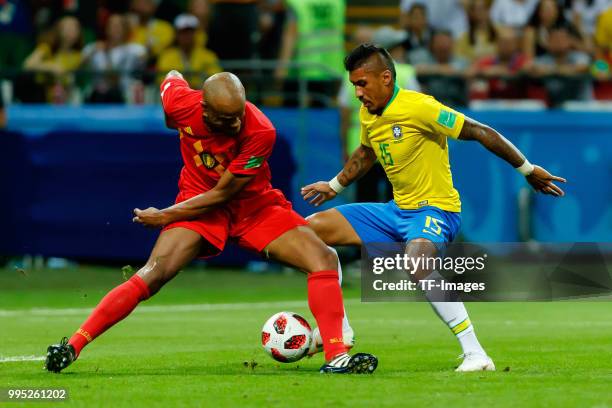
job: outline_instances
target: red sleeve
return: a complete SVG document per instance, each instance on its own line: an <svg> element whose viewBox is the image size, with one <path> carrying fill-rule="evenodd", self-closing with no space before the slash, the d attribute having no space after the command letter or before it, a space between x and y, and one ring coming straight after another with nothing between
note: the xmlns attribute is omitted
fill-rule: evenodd
<svg viewBox="0 0 612 408"><path fill-rule="evenodd" d="M165 79L160 86L162 104L167 120L171 123L180 123L188 118L192 108L193 108L189 102L191 98L187 98L188 95L194 92L189 86L187 82L183 79L175 76Z"/></svg>
<svg viewBox="0 0 612 408"><path fill-rule="evenodd" d="M276 132L272 130L257 133L246 139L240 147L238 154L230 164L228 169L232 174L241 175L256 175L265 162L269 157L273 148L276 136Z"/></svg>

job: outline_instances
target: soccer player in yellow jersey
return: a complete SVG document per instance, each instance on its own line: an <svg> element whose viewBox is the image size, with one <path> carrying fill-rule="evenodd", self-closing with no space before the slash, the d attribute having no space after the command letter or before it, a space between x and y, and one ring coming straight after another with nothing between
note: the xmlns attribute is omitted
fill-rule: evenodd
<svg viewBox="0 0 612 408"><path fill-rule="evenodd" d="M407 255L432 257L455 238L459 229L461 205L459 195L453 184L448 155L448 138L477 141L518 170L536 191L559 197L565 194L554 182L566 182L563 178L552 175L541 167L532 165L518 149L495 130L437 102L433 97L412 91L401 89L395 84L395 70L393 60L385 49L369 44L361 44L345 58L345 67L355 88L355 95L362 103L360 114L361 128L361 144L354 152L342 170L329 182L322 181L303 187L302 196L316 206L333 198L347 186L367 172L377 160L382 164L394 190L394 200L387 203L353 203L314 214L309 217L310 226L329 245L360 245L370 243L405 242ZM494 363L479 343L465 307L461 301L441 302L431 290L424 293L438 315L456 336L463 350L463 361L456 371L495 370ZM422 269L413 274L416 280L441 280L441 275L436 271Z"/></svg>

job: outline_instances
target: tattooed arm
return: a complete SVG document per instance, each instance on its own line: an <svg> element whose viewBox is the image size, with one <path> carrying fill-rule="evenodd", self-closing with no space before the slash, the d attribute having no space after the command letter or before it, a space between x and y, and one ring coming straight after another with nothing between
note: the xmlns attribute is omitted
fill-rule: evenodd
<svg viewBox="0 0 612 408"><path fill-rule="evenodd" d="M510 164L517 169L522 169L527 168L528 170L521 171L525 176L527 181L533 188L536 191L555 196L564 196L564 191L552 182L555 181L566 183L564 178L558 177L551 174L545 169L536 165L532 166L525 157L514 145L495 130L472 119L466 117L463 127L459 135L460 140L477 141L490 151Z"/></svg>
<svg viewBox="0 0 612 408"><path fill-rule="evenodd" d="M353 152L350 158L335 179L342 187L346 187L367 173L376 162L376 156L373 150L369 147L361 145ZM301 189L301 193L304 199L317 206L334 198L337 194L335 190L330 187L330 182L324 181L320 181L306 186Z"/></svg>
<svg viewBox="0 0 612 408"><path fill-rule="evenodd" d="M353 153L350 158L337 176L338 181L345 187L349 186L351 183L360 178L367 173L376 162L376 156L372 148L362 145L360 145Z"/></svg>

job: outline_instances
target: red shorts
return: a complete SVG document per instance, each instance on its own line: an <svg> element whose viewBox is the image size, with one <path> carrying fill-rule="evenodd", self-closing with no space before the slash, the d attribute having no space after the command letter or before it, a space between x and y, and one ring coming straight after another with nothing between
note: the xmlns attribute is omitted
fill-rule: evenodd
<svg viewBox="0 0 612 408"><path fill-rule="evenodd" d="M257 252L261 252L267 245L284 233L299 226L308 225L307 221L292 209L292 204L281 196L283 199L273 199L268 202L257 200L258 210L238 219L232 215L228 209L220 208L210 211L198 219L187 221L180 221L167 225L163 230L180 227L192 230L201 235L213 247L204 248L199 257L210 257L218 255L224 248L228 239L234 240L243 248ZM187 199L180 193L177 202Z"/></svg>

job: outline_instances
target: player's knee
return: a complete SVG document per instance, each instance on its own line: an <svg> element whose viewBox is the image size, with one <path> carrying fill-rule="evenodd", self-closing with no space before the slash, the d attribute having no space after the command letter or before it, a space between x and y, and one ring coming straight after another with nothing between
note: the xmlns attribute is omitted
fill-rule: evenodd
<svg viewBox="0 0 612 408"><path fill-rule="evenodd" d="M326 269L329 270L333 269L336 270L337 268L338 262L338 258L337 253L334 249L327 247L326 247L324 259L324 261L326 265Z"/></svg>
<svg viewBox="0 0 612 408"><path fill-rule="evenodd" d="M321 222L321 213L315 213L310 215L305 218L308 222L308 226L318 235L319 231L320 231L323 224Z"/></svg>
<svg viewBox="0 0 612 408"><path fill-rule="evenodd" d="M326 246L317 250L318 254L311 267L308 272L315 272L325 270L337 270L338 260L337 255L335 251Z"/></svg>
<svg viewBox="0 0 612 408"><path fill-rule="evenodd" d="M155 264L153 265L146 265L137 272L137 273L147 285L149 289L150 296L155 294L170 280L178 273L178 270L170 265L163 265Z"/></svg>
<svg viewBox="0 0 612 408"><path fill-rule="evenodd" d="M436 245L432 241L425 238L418 238L410 241L406 247L405 253L408 257L413 258L425 257L428 258L435 256L437 249ZM413 271L410 276L411 280L417 282L428 277L433 270L420 266Z"/></svg>
<svg viewBox="0 0 612 408"><path fill-rule="evenodd" d="M310 215L310 216L306 217L309 226L321 239L327 243L329 238L329 230L328 225L330 224L326 221L327 215L325 211Z"/></svg>

